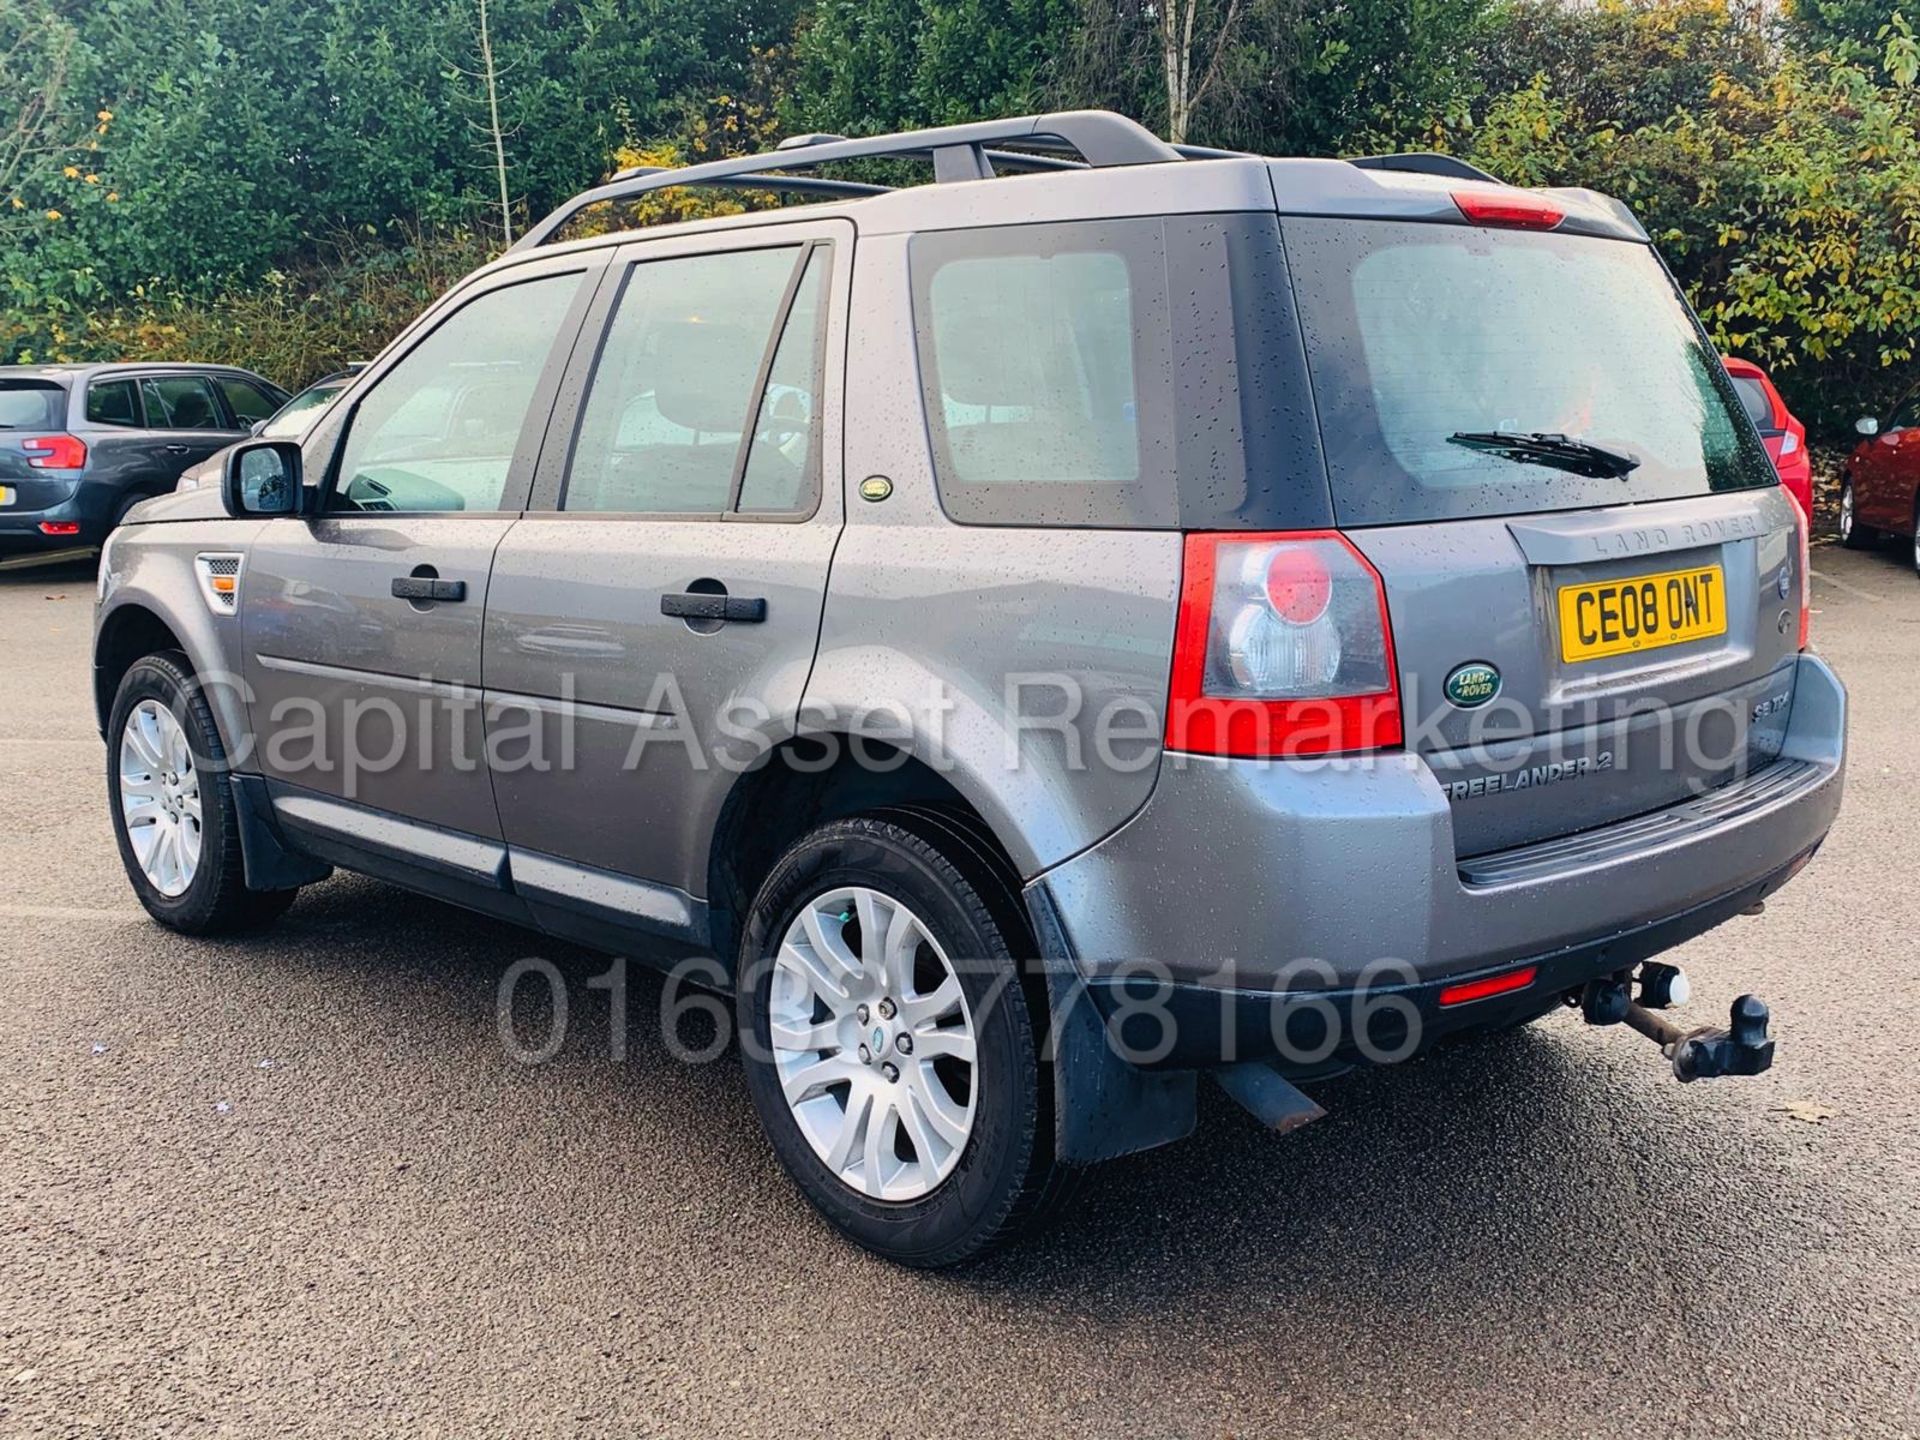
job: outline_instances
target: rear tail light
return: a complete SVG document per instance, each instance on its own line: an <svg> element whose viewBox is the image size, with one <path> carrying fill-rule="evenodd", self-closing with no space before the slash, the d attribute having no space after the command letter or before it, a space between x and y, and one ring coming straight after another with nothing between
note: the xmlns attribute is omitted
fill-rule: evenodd
<svg viewBox="0 0 1920 1440"><path fill-rule="evenodd" d="M1796 453L1800 447L1799 438L1791 431L1785 431L1781 437L1780 453L1782 457Z"/></svg>
<svg viewBox="0 0 1920 1440"><path fill-rule="evenodd" d="M27 438L20 443L29 457L29 466L41 469L82 469L86 464L88 451L85 442L78 437L70 435L52 435Z"/></svg>
<svg viewBox="0 0 1920 1440"><path fill-rule="evenodd" d="M1544 198L1523 190L1513 189L1500 191L1453 191L1452 199L1464 218L1476 225L1548 230L1558 227L1565 220L1565 210Z"/></svg>
<svg viewBox="0 0 1920 1440"><path fill-rule="evenodd" d="M40 532L51 537L76 536L81 531L78 521L44 521L37 524Z"/></svg>
<svg viewBox="0 0 1920 1440"><path fill-rule="evenodd" d="M1360 553L1338 532L1259 533L1188 534L1165 738L1168 749L1237 757L1294 757L1398 747L1403 734L1390 626L1381 579Z"/></svg>
<svg viewBox="0 0 1920 1440"><path fill-rule="evenodd" d="M1809 519L1796 501L1794 505L1798 553L1799 599L1798 648L1803 651L1808 648L1810 636L1811 596L1810 523Z"/></svg>

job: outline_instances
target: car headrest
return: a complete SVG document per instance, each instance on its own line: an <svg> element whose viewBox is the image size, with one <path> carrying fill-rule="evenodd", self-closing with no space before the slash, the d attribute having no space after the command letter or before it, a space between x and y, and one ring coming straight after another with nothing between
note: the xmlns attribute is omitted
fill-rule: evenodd
<svg viewBox="0 0 1920 1440"><path fill-rule="evenodd" d="M740 433L748 422L746 411L760 361L764 341L744 326L698 321L682 321L663 324L653 362L656 406L663 418L697 432Z"/></svg>

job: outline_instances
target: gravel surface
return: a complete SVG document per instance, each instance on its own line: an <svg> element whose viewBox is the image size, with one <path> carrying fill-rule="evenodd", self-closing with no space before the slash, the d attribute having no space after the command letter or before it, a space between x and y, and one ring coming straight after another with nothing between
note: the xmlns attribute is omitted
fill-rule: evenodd
<svg viewBox="0 0 1920 1440"><path fill-rule="evenodd" d="M1888 1434L1920 1432L1920 963L1911 905L1920 863L1920 586L1896 556L1816 551L1816 642L1849 682L1855 707L1850 795L1826 850L1770 907L1684 947L1703 1015L1750 988L1774 1005L1780 1058L1761 1079L1680 1087L1644 1041L1558 1015L1527 1032L1317 1088L1331 1117L1286 1140L1269 1136L1211 1089L1194 1139L1102 1170L1074 1214L1041 1238L962 1273L922 1277L867 1258L828 1232L779 1173L757 1131L736 1062L683 1063L661 1041L659 984L635 967L615 1026L601 958L346 875L311 890L268 935L222 944L187 941L148 923L123 879L109 832L89 695L90 568L1 573L0 976L7 1006L0 1097L0 1434L39 1434L1250 1435ZM532 955L558 966L569 1005L565 1044L546 1064L517 1063L498 1037L495 992L508 965ZM550 1019L533 982L522 986L522 1039L536 1044Z"/></svg>

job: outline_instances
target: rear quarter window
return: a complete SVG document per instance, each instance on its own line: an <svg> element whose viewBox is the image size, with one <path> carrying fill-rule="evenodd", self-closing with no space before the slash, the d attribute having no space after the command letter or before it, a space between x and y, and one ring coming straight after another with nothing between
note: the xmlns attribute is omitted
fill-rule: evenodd
<svg viewBox="0 0 1920 1440"><path fill-rule="evenodd" d="M133 380L121 379L94 382L88 387L86 401L86 418L91 424L137 427L142 423Z"/></svg>
<svg viewBox="0 0 1920 1440"><path fill-rule="evenodd" d="M922 233L910 243L915 328L924 405L941 502L948 516L961 523L1100 528L1308 528L1329 523L1327 496L1274 215L1175 216Z"/></svg>

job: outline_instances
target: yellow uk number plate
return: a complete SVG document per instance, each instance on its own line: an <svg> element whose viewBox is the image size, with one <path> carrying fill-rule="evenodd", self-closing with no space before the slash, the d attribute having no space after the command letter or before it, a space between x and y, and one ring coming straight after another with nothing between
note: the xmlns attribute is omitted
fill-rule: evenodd
<svg viewBox="0 0 1920 1440"><path fill-rule="evenodd" d="M1723 571L1719 565L1565 586L1557 591L1562 658L1568 664L1669 646L1724 634L1727 628Z"/></svg>

